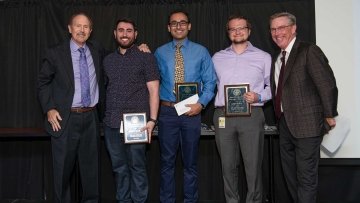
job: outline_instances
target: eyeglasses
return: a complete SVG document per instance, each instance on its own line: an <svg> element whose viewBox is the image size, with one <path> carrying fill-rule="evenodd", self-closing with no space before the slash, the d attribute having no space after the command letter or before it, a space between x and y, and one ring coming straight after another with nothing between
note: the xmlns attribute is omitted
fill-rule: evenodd
<svg viewBox="0 0 360 203"><path fill-rule="evenodd" d="M171 21L169 24L170 27L176 28L178 26L182 27L186 27L187 26L189 22L187 21L178 21L180 22L175 21Z"/></svg>
<svg viewBox="0 0 360 203"><path fill-rule="evenodd" d="M292 24L288 25L280 26L276 28L270 28L270 32L272 33L281 32L285 31L286 28L291 26L294 24Z"/></svg>
<svg viewBox="0 0 360 203"><path fill-rule="evenodd" d="M230 28L229 27L228 32L232 33L236 33L238 31L243 32L247 30L249 28L247 27L238 27L236 28Z"/></svg>

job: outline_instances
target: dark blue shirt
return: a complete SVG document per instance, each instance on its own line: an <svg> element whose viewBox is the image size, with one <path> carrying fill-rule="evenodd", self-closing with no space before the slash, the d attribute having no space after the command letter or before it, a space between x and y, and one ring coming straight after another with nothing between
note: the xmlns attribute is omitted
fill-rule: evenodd
<svg viewBox="0 0 360 203"><path fill-rule="evenodd" d="M156 59L152 54L139 51L136 45L134 45L126 51L123 55L117 50L113 53L105 57L104 62L104 71L108 81L106 91L106 105L104 123L111 128L120 128L120 124L123 117L123 113L139 113L146 112L149 117L149 94L147 86L147 82L158 80L160 79Z"/></svg>

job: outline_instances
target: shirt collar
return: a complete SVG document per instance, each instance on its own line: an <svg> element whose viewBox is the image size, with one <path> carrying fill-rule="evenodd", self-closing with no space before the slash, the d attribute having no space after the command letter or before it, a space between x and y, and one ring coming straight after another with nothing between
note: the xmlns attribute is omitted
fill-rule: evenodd
<svg viewBox="0 0 360 203"><path fill-rule="evenodd" d="M130 53L134 51L134 49L138 49L138 46L135 44L134 44L129 48L127 49L124 55L129 54ZM114 51L118 54L123 55L123 54L120 53L119 47Z"/></svg>
<svg viewBox="0 0 360 203"><path fill-rule="evenodd" d="M188 38L184 38L186 39L182 40L182 45L183 47L187 47L189 43L189 42ZM173 39L172 43L172 47L175 49L178 42L178 40Z"/></svg>
<svg viewBox="0 0 360 203"><path fill-rule="evenodd" d="M80 48L73 40L72 38L70 41L70 48L72 52L78 52L79 47ZM85 53L87 51L88 47L86 44L86 42L83 47L85 49Z"/></svg>
<svg viewBox="0 0 360 203"><path fill-rule="evenodd" d="M247 45L248 45L243 53L250 51L251 51L255 48L254 47L250 41L247 41ZM224 50L231 52L236 53L234 50L232 45L229 46L229 47Z"/></svg>
<svg viewBox="0 0 360 203"><path fill-rule="evenodd" d="M286 48L285 50L287 53L288 55L290 53L295 42L296 38L297 37L294 37Z"/></svg>

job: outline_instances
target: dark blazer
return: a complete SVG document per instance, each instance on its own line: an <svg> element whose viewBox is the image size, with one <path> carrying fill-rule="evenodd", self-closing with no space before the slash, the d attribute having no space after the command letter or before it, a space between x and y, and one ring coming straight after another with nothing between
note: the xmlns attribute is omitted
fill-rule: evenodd
<svg viewBox="0 0 360 203"><path fill-rule="evenodd" d="M338 89L337 89L335 77L326 57L320 48L314 44L303 42L296 39L286 64L284 74L282 96L282 102L283 112L289 129L294 137L299 138L312 137L324 135L330 128L325 119L328 117L334 117L338 115L337 108ZM274 57L271 72L271 88L274 101L276 86L274 80L274 72L275 68L274 63L278 57Z"/></svg>
<svg viewBox="0 0 360 203"><path fill-rule="evenodd" d="M55 109L59 112L62 119L60 122L61 128L58 132L54 132L50 124L47 120L47 116L45 116L45 128L47 132L53 136L60 136L65 128L69 117L73 99L75 90L74 79L74 75L69 41L68 40L60 44L47 50L43 59L42 60L42 66L38 78L38 95L42 109L45 114L51 109ZM97 80L99 87L99 103L97 107L103 107L104 92L103 71L101 64L104 53L104 50L98 46L88 41L87 44L90 50L94 63ZM102 113L98 114L102 116Z"/></svg>

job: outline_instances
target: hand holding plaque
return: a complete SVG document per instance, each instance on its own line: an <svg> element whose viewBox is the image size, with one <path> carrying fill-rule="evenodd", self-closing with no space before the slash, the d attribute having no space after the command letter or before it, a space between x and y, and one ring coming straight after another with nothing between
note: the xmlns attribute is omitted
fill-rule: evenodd
<svg viewBox="0 0 360 203"><path fill-rule="evenodd" d="M124 135L124 142L128 144L137 143L147 143L148 139L147 130L142 130L146 125L147 122L146 117L146 113L127 113L123 114Z"/></svg>
<svg viewBox="0 0 360 203"><path fill-rule="evenodd" d="M179 102L180 102L196 94L198 94L198 83L176 83L175 85L176 101Z"/></svg>
<svg viewBox="0 0 360 203"><path fill-rule="evenodd" d="M249 84L240 84L236 85L225 85L224 87L225 107L225 116L249 116L251 115L251 111L250 104L245 100L244 95L245 93L249 91Z"/></svg>

